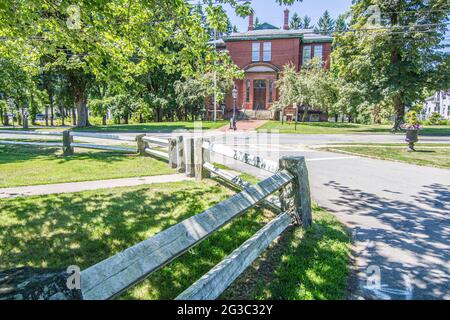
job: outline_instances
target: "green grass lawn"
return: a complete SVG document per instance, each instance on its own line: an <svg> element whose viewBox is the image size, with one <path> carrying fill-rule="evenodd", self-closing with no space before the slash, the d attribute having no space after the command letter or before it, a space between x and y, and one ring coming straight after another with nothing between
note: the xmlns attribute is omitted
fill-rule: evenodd
<svg viewBox="0 0 450 320"><path fill-rule="evenodd" d="M142 157L114 152L109 152L87 151L80 149L75 149L75 155L68 157L61 156L61 148L51 148L34 146L10 145L0 145L0 187L8 187L82 181L107 179L158 175L175 173L175 171L169 168L166 162L161 161L148 157Z"/></svg>
<svg viewBox="0 0 450 320"><path fill-rule="evenodd" d="M196 129L200 124L203 130L217 129L224 126L229 123L226 121L219 121L215 122L207 121L200 122L172 122L150 123L139 124L121 125L94 126L86 128L74 128L74 130L79 131L87 131L110 132L138 132L142 131L149 132L171 132L177 130L192 130Z"/></svg>
<svg viewBox="0 0 450 320"><path fill-rule="evenodd" d="M65 269L69 265L77 265L84 269L133 245L229 197L233 192L212 180L205 180L202 184L188 182L82 192L78 193L9 199L0 199L0 270L22 266ZM242 277L251 277L258 285L253 288L241 287L252 297L259 298L324 299L345 298L347 285L350 239L348 234L332 215L316 208L314 212L315 226L306 232L296 229L289 229L277 244L265 254L262 260L269 261L271 268L262 275L253 272L251 267ZM145 280L121 295L118 299L173 299L203 275L273 218L274 214L266 210L254 209L241 216L206 240ZM233 286L223 294L227 298L238 298L242 294Z"/></svg>
<svg viewBox="0 0 450 320"><path fill-rule="evenodd" d="M367 125L347 123L319 122L321 123L298 123L296 131L294 123L290 124L286 123L283 125L278 121L270 121L258 128L258 131L267 130L277 130L281 133L314 134L341 134L364 133L378 134L382 133L386 134L390 133L391 125ZM450 126L425 126L420 133L422 135L438 135L443 136L450 135Z"/></svg>
<svg viewBox="0 0 450 320"><path fill-rule="evenodd" d="M417 152L408 152L407 149L406 144L369 144L364 146L348 144L342 144L336 147L330 146L325 148L331 151L341 151L350 152L366 156L389 160L395 160L418 165L439 167L442 168L450 169L450 144L424 144L418 143L415 148Z"/></svg>
<svg viewBox="0 0 450 320"><path fill-rule="evenodd" d="M105 132L171 132L177 130L193 130L197 128L196 126L201 124L201 128L204 130L208 130L217 129L226 125L230 122L226 121L219 121L215 122L209 121L202 121L200 122L165 122L155 123L157 122L140 124L138 123L125 125L127 124L116 125L112 124L104 126L100 125L94 125L89 127L83 128L69 127L71 126L61 127L31 126L28 130L43 130L41 131L57 130L61 131L70 129L76 131ZM17 126L13 129L10 125L10 127L0 127L0 133L2 129L4 130L25 130Z"/></svg>

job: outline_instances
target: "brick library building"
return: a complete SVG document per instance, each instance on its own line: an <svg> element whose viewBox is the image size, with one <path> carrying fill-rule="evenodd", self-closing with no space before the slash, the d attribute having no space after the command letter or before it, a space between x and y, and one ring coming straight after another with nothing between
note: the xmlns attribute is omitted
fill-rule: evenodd
<svg viewBox="0 0 450 320"><path fill-rule="evenodd" d="M255 27L253 14L249 16L248 32L233 33L216 42L218 49L227 50L233 62L246 73L244 79L235 81L235 86L238 91L236 103L239 116L249 119L279 119L279 114L272 110L272 104L278 99L279 93L276 87L276 82L284 66L292 63L298 71L305 65L309 64L314 57L322 60L324 68L329 69L332 43L332 37L315 33L313 29L289 30L289 10L284 10L284 24L281 29L265 22ZM232 116L234 104L231 92L226 98L221 111L226 119ZM328 120L328 115L319 111L309 110L307 121L315 122ZM285 114L293 113L292 108L286 108ZM299 110L299 118L302 118L302 106Z"/></svg>

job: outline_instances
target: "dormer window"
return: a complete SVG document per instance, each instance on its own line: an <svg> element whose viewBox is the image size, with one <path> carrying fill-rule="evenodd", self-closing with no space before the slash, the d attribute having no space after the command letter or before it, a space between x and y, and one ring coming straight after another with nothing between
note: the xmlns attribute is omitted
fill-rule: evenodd
<svg viewBox="0 0 450 320"><path fill-rule="evenodd" d="M271 60L271 51L272 53L271 46L271 42L265 42L263 48L263 61L266 62L270 62Z"/></svg>

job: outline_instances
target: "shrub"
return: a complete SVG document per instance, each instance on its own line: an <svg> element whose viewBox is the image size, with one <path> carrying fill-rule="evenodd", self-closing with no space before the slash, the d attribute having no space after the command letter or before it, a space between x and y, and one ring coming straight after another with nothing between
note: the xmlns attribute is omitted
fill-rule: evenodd
<svg viewBox="0 0 450 320"><path fill-rule="evenodd" d="M430 117L429 116L428 123L431 125L437 125L443 120L444 120L440 114L436 112L433 112Z"/></svg>
<svg viewBox="0 0 450 320"><path fill-rule="evenodd" d="M406 121L403 127L405 129L420 129L420 124L419 120L417 116L417 112L415 111L410 111L406 113Z"/></svg>

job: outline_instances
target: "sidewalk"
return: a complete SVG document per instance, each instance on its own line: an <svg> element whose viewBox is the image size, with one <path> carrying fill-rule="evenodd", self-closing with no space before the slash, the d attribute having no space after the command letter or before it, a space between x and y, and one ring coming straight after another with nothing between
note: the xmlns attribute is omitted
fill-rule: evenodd
<svg viewBox="0 0 450 320"><path fill-rule="evenodd" d="M145 177L139 177L92 181L75 182L55 184L30 186L5 188L0 188L0 198L10 198L40 195L46 195L64 193L70 193L91 190L119 187L128 187L148 184L163 183L177 182L190 180L194 179L186 177L184 174L175 174L171 175L165 175Z"/></svg>
<svg viewBox="0 0 450 320"><path fill-rule="evenodd" d="M237 131L247 132L249 131L253 131L267 122L267 120L241 120L237 122ZM216 131L221 132L236 132L228 127L231 127L228 123L227 125L216 130Z"/></svg>

